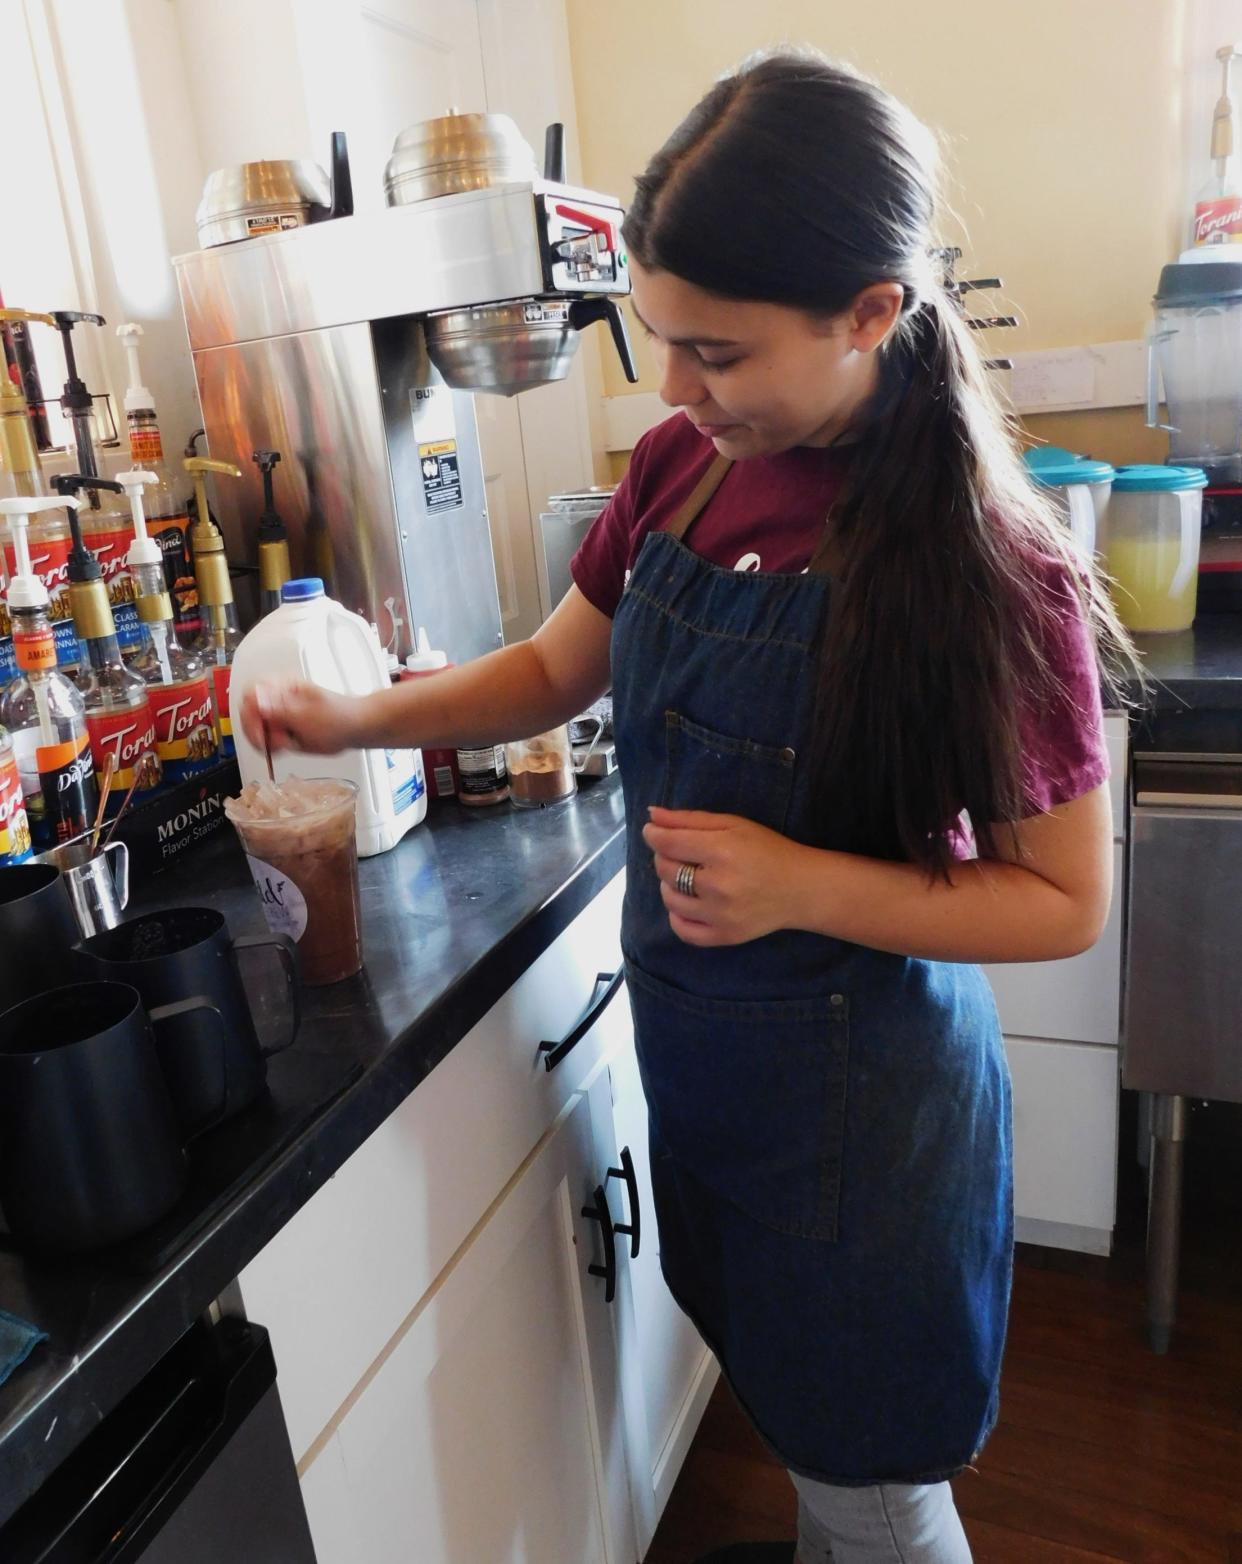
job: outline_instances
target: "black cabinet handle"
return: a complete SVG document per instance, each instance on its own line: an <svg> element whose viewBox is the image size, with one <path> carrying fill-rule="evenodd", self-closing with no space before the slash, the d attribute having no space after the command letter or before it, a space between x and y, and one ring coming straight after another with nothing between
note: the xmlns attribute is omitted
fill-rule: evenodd
<svg viewBox="0 0 1242 1564"><path fill-rule="evenodd" d="M559 1065L595 1025L604 1010L615 995L623 981L624 967L611 974L599 974L595 981L595 987L586 1014L561 1041L544 1041L539 1044L539 1052L544 1056L545 1068L549 1073Z"/></svg>
<svg viewBox="0 0 1242 1564"><path fill-rule="evenodd" d="M593 1204L582 1208L582 1216L600 1224L603 1236L605 1259L603 1266L592 1263L589 1267L589 1274L605 1279L605 1302L611 1304L615 1298L617 1269L614 1229L604 1187L597 1184L594 1194Z"/></svg>
<svg viewBox="0 0 1242 1564"><path fill-rule="evenodd" d="M614 1223L614 1232L630 1236L631 1241L630 1258L637 1258L640 1252L641 1224L638 1184L630 1148L624 1147L620 1154L621 1168L609 1168L607 1178L621 1179L626 1183L630 1218L629 1224Z"/></svg>

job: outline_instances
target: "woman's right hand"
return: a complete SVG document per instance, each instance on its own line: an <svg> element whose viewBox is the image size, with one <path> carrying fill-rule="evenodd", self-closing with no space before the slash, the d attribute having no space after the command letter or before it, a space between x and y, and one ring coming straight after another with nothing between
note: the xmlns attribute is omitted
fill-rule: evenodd
<svg viewBox="0 0 1242 1564"><path fill-rule="evenodd" d="M311 754L330 755L352 747L361 747L360 710L365 698L346 696L330 692L310 683L289 682L285 683L258 683L244 695L239 716L243 732L254 747L261 750L267 745L273 753L289 749Z"/></svg>

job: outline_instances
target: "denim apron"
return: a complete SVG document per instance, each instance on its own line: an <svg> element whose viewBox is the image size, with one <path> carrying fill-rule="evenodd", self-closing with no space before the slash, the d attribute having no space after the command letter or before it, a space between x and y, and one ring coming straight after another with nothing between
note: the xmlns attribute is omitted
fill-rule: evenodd
<svg viewBox="0 0 1242 1564"><path fill-rule="evenodd" d="M798 760L809 748L818 643L831 602L827 532L806 575L737 572L698 558L682 540L730 466L719 458L666 531L647 535L615 616L612 643L615 727L629 821L623 944L640 1068L650 1113L651 1165L663 1271L675 1299L696 1324L768 1447L796 1473L839 1484L938 1482L970 1463L995 1423L1011 1275L1012 1223L1009 1080L994 1001L979 967L905 958L807 932L779 932L740 946L700 950L673 935L642 829L649 804L739 814L802 842L850 850L822 827L814 779Z"/></svg>

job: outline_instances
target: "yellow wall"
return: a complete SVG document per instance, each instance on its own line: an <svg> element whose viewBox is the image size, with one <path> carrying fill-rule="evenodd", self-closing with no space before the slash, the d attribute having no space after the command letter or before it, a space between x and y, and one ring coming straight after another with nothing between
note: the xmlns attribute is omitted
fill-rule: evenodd
<svg viewBox="0 0 1242 1564"><path fill-rule="evenodd" d="M965 0L939 7L912 0L866 5L833 0L789 0L765 7L752 0L632 0L612 7L595 0L567 0L584 177L590 186L629 198L634 175L714 77L754 49L786 39L810 42L878 78L942 134L957 218L948 218L943 238L966 251L959 275L1001 275L1007 296L979 295L980 308L1003 303L1023 320L1019 329L991 335L993 353L1137 338L1146 330L1158 270L1178 248L1182 229L1182 155L1183 3L1171 0ZM1134 409L1031 420L1040 436L1067 443L1123 458L1164 449ZM613 396L629 389L610 355L605 355L605 391ZM648 360L640 390L655 389Z"/></svg>

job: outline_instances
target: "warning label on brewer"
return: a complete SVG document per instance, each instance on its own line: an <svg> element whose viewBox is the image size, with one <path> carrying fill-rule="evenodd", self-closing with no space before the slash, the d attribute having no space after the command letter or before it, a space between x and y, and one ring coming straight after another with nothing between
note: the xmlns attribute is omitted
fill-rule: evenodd
<svg viewBox="0 0 1242 1564"><path fill-rule="evenodd" d="M456 440L440 440L418 445L425 502L429 511L438 511L462 506L463 501Z"/></svg>

